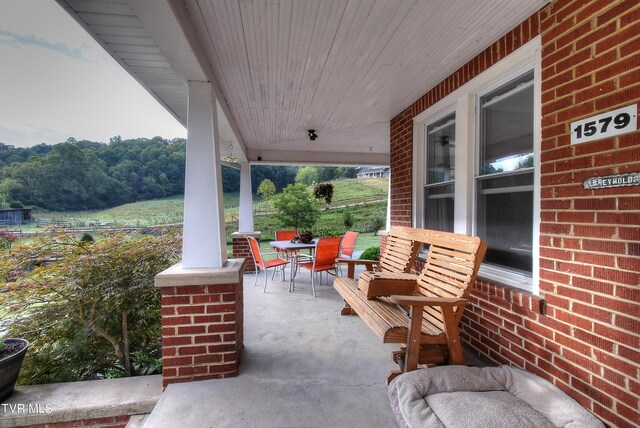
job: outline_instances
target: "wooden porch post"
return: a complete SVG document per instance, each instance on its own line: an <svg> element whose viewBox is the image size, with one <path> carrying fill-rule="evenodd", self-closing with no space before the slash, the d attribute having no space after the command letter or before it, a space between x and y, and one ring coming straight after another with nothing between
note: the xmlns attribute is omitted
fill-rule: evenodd
<svg viewBox="0 0 640 428"><path fill-rule="evenodd" d="M213 268L222 267L227 259L224 219L222 187L217 112L212 86L209 82L199 82L189 81L189 90L185 183L182 265L184 269L197 268Z"/></svg>

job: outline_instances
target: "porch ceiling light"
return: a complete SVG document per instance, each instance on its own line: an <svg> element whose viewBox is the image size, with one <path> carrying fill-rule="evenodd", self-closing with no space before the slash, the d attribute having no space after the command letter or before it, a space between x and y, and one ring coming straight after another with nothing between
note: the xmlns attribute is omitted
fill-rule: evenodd
<svg viewBox="0 0 640 428"><path fill-rule="evenodd" d="M229 163L237 163L239 162L238 158L233 155L233 143L229 141L228 150L228 154L223 157L223 161Z"/></svg>
<svg viewBox="0 0 640 428"><path fill-rule="evenodd" d="M315 131L316 130L311 129L309 131L308 129L308 134L309 138L311 141L315 141L316 140L318 136Z"/></svg>

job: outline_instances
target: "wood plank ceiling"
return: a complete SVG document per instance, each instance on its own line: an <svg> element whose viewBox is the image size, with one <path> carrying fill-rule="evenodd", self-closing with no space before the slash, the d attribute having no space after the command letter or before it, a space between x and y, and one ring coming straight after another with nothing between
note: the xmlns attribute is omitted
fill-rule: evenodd
<svg viewBox="0 0 640 428"><path fill-rule="evenodd" d="M389 121L420 96L512 28L544 5L546 0L168 0L182 36L188 39L206 76L217 83L239 143L253 162L260 157L266 161L342 163L383 164L389 161ZM152 29L160 2L148 0L57 0L133 75L181 121L186 124L186 80L193 77L180 73L181 61L174 48L162 41L162 30ZM307 138L307 129L315 129L320 137L313 143Z"/></svg>
<svg viewBox="0 0 640 428"><path fill-rule="evenodd" d="M389 153L388 122L421 95L509 30L544 5L545 1L483 0L184 0L191 21L183 24L194 28L225 96L250 154L274 150ZM307 129L315 129L320 137L311 143L306 136Z"/></svg>

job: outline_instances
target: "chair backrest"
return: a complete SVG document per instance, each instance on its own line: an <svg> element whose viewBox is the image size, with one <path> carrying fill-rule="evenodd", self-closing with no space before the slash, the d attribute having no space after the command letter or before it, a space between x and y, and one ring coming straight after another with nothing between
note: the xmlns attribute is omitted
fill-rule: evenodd
<svg viewBox="0 0 640 428"><path fill-rule="evenodd" d="M419 230L415 240L426 244L427 250L425 263L417 282L416 292L427 297L468 298L486 251L486 243L479 238L461 234L427 230ZM445 323L442 312L440 307L424 307L423 317L433 324L443 329ZM456 325L460 320L464 307L455 308L455 319Z"/></svg>
<svg viewBox="0 0 640 428"><path fill-rule="evenodd" d="M385 251L381 256L379 270L383 272L406 273L410 272L413 267L420 245L412 235L412 231L417 229L398 226L393 226L389 232L386 241Z"/></svg>
<svg viewBox="0 0 640 428"><path fill-rule="evenodd" d="M262 257L259 245L256 239L250 236L245 237L247 238L252 256L253 256L254 262L257 266L263 268L264 266Z"/></svg>
<svg viewBox="0 0 640 428"><path fill-rule="evenodd" d="M359 234L358 232L351 231L347 231L342 238L340 246L340 256L343 256L347 258L351 258L353 254L356 240Z"/></svg>
<svg viewBox="0 0 640 428"><path fill-rule="evenodd" d="M331 237L329 238L319 238L316 245L314 258L315 262L314 266L323 266L334 265L338 256L340 245L341 237Z"/></svg>
<svg viewBox="0 0 640 428"><path fill-rule="evenodd" d="M277 230L276 229L275 234L276 241L288 241L292 240L297 233L298 233L297 230Z"/></svg>

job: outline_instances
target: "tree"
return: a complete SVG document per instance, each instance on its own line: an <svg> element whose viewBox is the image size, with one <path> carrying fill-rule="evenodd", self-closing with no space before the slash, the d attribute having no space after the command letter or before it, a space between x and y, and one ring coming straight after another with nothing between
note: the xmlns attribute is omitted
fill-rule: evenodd
<svg viewBox="0 0 640 428"><path fill-rule="evenodd" d="M295 182L308 186L312 185L313 183L318 181L318 168L306 166L299 169L296 175Z"/></svg>
<svg viewBox="0 0 640 428"><path fill-rule="evenodd" d="M276 189L274 183L268 179L264 179L259 185L257 190L257 194L261 195L263 201L268 201L276 193Z"/></svg>
<svg viewBox="0 0 640 428"><path fill-rule="evenodd" d="M132 363L132 353L158 351L160 335L160 295L154 284L154 276L178 260L180 239L176 233L167 233L160 236L137 236L121 233L111 235L95 241L82 240L67 234L61 233L54 236L42 236L32 243L19 245L11 254L0 259L0 274L5 282L3 291L0 295L0 307L7 309L0 319L0 331L6 331L9 336L24 337L32 343L27 358L31 361L23 367L21 375L26 383L41 383L71 381L95 378L113 365L115 358L128 376L137 374Z"/></svg>
<svg viewBox="0 0 640 428"><path fill-rule="evenodd" d="M319 213L316 208L314 199L303 184L290 184L280 194L276 194L272 199L274 208L277 210L276 216L283 227L291 227L297 230L306 229L311 229L317 220Z"/></svg>

